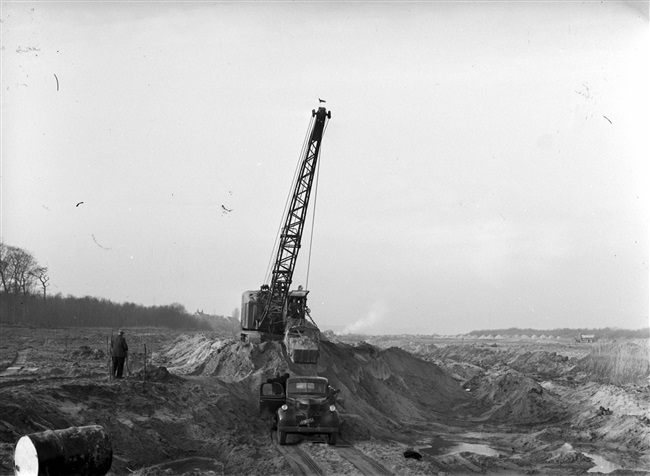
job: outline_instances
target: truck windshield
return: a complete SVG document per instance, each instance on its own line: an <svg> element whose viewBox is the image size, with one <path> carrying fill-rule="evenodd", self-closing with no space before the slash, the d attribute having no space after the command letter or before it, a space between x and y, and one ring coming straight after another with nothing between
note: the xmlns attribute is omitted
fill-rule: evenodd
<svg viewBox="0 0 650 476"><path fill-rule="evenodd" d="M300 381L296 382L288 382L287 393L290 394L322 394L326 393L326 384L322 382L312 381Z"/></svg>

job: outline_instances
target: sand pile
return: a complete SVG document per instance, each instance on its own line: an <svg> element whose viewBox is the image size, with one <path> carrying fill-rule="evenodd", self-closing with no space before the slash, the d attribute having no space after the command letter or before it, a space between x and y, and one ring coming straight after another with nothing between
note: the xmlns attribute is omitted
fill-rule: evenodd
<svg viewBox="0 0 650 476"><path fill-rule="evenodd" d="M506 366L498 366L468 381L465 386L484 405L489 408L482 416L485 420L507 421L514 424L531 424L558 420L565 416L566 412L560 398L552 392L546 390L529 377Z"/></svg>
<svg viewBox="0 0 650 476"><path fill-rule="evenodd" d="M220 348L228 342L217 339L210 339L205 334L188 335L179 336L171 345L163 350L164 355L167 357L166 361L168 370L176 373L194 375L203 373L203 367L214 353L218 353Z"/></svg>
<svg viewBox="0 0 650 476"><path fill-rule="evenodd" d="M424 361L398 348L380 349L366 343L351 345L322 341L321 346L321 356L317 365L296 365L289 359L281 342L269 342L257 345L233 341L214 341L204 334L190 337L181 337L165 351L166 359L173 364L172 371L190 373L194 375L213 376L224 382L239 382L248 387L252 394L256 394L260 384L277 373L288 372L292 375L309 375L317 374L328 378L331 385L340 390L339 401L343 413L348 415L347 421L354 431L381 436L407 424L426 420L437 414L444 416L452 414L454 407L468 401L468 396L454 378L434 363Z"/></svg>
<svg viewBox="0 0 650 476"><path fill-rule="evenodd" d="M458 383L446 372L434 363L424 361L403 350L396 348L382 349L363 343L353 346L342 344L325 343L321 350L322 360L319 364L319 372L341 389L341 393L360 409L369 404L383 414L391 418L414 421L432 413L445 413L452 410L455 405L467 401L467 397Z"/></svg>
<svg viewBox="0 0 650 476"><path fill-rule="evenodd" d="M590 383L573 394L572 403L575 408L572 423L577 427L590 429L585 435L590 439L602 439L613 442L624 442L627 449L633 449L650 455L650 407L648 403L650 399L650 386L630 386L623 388L618 386ZM599 411L602 406L607 412Z"/></svg>
<svg viewBox="0 0 650 476"><path fill-rule="evenodd" d="M593 466L592 460L590 459L581 452L575 450L568 442L556 449L550 452L550 456L546 462L549 463L563 464L572 463L572 464L579 463L583 466L585 470Z"/></svg>
<svg viewBox="0 0 650 476"><path fill-rule="evenodd" d="M146 380L148 382L161 382L182 381L182 378L169 372L167 368L163 366L148 365L145 373L143 368L131 373L128 377L138 381Z"/></svg>
<svg viewBox="0 0 650 476"><path fill-rule="evenodd" d="M223 340L204 334L199 334L191 336L181 336L169 346L162 350L162 360L167 363L169 371L174 374L201 377L213 377L220 382L227 384L230 391L235 391L253 403L255 409L258 404L259 388L261 384L278 373L293 372L289 368L290 360L283 354L281 344L277 342L268 342L261 344L253 344L232 340Z"/></svg>

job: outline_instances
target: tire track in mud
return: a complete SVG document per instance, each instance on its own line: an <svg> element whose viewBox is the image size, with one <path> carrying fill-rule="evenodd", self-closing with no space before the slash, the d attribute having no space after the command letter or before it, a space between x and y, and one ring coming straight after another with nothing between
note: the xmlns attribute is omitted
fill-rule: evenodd
<svg viewBox="0 0 650 476"><path fill-rule="evenodd" d="M326 476L326 474L317 464L314 460L297 445L279 445L275 434L273 434L272 440L276 447L284 457L296 475L303 476Z"/></svg>
<svg viewBox="0 0 650 476"><path fill-rule="evenodd" d="M17 352L16 357L11 365L5 370L0 373L0 377L10 376L17 375L23 368L26 364L27 360L27 356L31 349L22 349Z"/></svg>
<svg viewBox="0 0 650 476"><path fill-rule="evenodd" d="M343 446L337 446L336 449L341 456L353 465L365 476L396 476L393 472L377 461L373 459L354 447L345 445Z"/></svg>
<svg viewBox="0 0 650 476"><path fill-rule="evenodd" d="M296 475L303 476L326 476L326 472L303 450L297 445L279 445L275 434L272 435L272 440L276 447L284 457ZM344 459L350 463L365 476L396 476L395 473L380 463L359 450L343 442L338 446L329 447L337 452Z"/></svg>

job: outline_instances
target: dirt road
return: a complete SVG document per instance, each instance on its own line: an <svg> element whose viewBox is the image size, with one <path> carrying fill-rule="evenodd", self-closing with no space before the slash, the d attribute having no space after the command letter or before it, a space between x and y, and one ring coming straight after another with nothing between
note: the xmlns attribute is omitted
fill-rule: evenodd
<svg viewBox="0 0 650 476"><path fill-rule="evenodd" d="M25 366L27 361L27 357L31 349L22 349L17 351L14 359L10 366L0 372L0 377L8 377L12 376L17 375L23 370Z"/></svg>

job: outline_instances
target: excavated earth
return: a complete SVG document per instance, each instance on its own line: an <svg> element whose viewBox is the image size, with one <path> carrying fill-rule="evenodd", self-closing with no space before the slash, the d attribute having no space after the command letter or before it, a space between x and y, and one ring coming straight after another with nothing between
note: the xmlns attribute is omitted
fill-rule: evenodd
<svg viewBox="0 0 650 476"><path fill-rule="evenodd" d="M410 336L359 340L341 336L322 342L318 365L293 365L280 343L244 344L230 336L151 329L128 330L126 337L131 350L127 378L115 382L108 379L107 339L110 329L41 329L6 327L1 330L0 363L0 474L12 474L14 444L21 436L40 431L95 424L103 426L110 435L114 454L110 475L294 474L294 470L272 440L268 422L258 417L259 384L278 373L326 376L339 391L343 444L350 445L398 475L453 474L580 474L599 471L615 474L646 474L650 472L650 388L646 377L634 383L616 385L591 377L588 362L594 345L562 341L519 339L480 342L455 338L414 338ZM362 474L333 448L314 439L304 440L293 437L290 446L298 446L314 460L323 474L344 475ZM422 455L420 459L404 458L406 449ZM647 360L647 342L629 344L639 347Z"/></svg>

